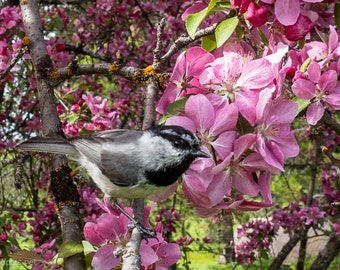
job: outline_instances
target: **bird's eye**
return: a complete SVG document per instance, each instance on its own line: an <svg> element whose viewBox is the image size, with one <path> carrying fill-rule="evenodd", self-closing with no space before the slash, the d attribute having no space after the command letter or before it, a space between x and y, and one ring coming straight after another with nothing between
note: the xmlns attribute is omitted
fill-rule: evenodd
<svg viewBox="0 0 340 270"><path fill-rule="evenodd" d="M180 149L189 149L190 147L189 143L187 141L183 140L174 140L173 142L173 146Z"/></svg>
<svg viewBox="0 0 340 270"><path fill-rule="evenodd" d="M182 143L180 141L176 140L173 142L175 147L178 147L182 145Z"/></svg>

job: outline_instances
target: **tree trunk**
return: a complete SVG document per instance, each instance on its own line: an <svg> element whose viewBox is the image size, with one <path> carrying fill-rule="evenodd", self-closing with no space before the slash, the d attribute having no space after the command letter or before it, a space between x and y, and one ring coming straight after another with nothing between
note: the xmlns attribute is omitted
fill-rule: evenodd
<svg viewBox="0 0 340 270"><path fill-rule="evenodd" d="M286 257L288 256L291 251L296 245L299 242L300 238L300 234L299 232L295 232L294 234L289 240L283 247L279 253L272 263L269 268L269 270L275 270L280 269L281 266Z"/></svg>
<svg viewBox="0 0 340 270"><path fill-rule="evenodd" d="M25 31L30 43L29 46L31 58L37 80L37 85L41 110L41 127L43 135L53 137L64 136L56 109L56 104L54 94L54 90L50 81L53 68L52 62L48 54L44 39L39 11L36 0L27 0L20 3ZM52 160L53 171L51 174L51 189L56 199L56 208L58 211L62 232L63 242L73 242L81 244L82 236L81 223L79 217L79 201L76 186L74 185L70 175L70 170L67 165L67 158L63 155L53 155ZM65 259L65 269L85 269L84 254L80 254L74 255Z"/></svg>
<svg viewBox="0 0 340 270"><path fill-rule="evenodd" d="M329 239L324 249L320 251L320 252L310 268L310 270L312 270L327 269L333 260L338 254L340 250L340 241L338 237L339 236L334 236Z"/></svg>
<svg viewBox="0 0 340 270"><path fill-rule="evenodd" d="M301 232L300 237L300 241L299 254L297 263L296 270L304 270L304 267L307 250L307 246L308 236L307 238L308 230L310 228L308 228Z"/></svg>

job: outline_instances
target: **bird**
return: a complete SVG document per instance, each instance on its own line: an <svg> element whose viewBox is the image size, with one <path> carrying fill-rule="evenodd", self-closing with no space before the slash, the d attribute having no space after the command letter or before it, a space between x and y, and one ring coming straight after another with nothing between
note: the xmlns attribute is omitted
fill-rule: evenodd
<svg viewBox="0 0 340 270"><path fill-rule="evenodd" d="M145 130L115 129L95 132L91 134L66 138L60 137L56 138L48 137L34 137L19 144L16 148L22 151L28 152L33 151L67 155L69 159L76 161L85 169L102 192L111 198L115 207L128 217L141 234L144 239L155 237L155 233L150 229L143 226L127 213L115 200L120 199L132 199L143 198L164 192L170 186L185 172L196 158L207 158L211 156L200 149L200 139L190 131L180 126L172 125L157 125Z"/></svg>

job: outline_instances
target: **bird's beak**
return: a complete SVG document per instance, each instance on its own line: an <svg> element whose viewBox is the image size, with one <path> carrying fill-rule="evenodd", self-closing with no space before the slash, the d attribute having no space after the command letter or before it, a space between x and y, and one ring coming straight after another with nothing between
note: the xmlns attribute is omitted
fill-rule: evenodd
<svg viewBox="0 0 340 270"><path fill-rule="evenodd" d="M200 150L199 152L198 150L195 154L196 157L208 158L212 157L210 155Z"/></svg>

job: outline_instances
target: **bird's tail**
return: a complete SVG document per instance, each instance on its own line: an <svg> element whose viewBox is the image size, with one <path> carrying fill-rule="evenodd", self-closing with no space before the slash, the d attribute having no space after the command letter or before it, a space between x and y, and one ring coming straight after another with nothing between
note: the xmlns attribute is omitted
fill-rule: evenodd
<svg viewBox="0 0 340 270"><path fill-rule="evenodd" d="M77 156L77 151L74 146L67 141L67 140L60 138L37 137L34 137L18 145L16 148L22 151L31 151L42 152L58 154L63 154L73 156Z"/></svg>

